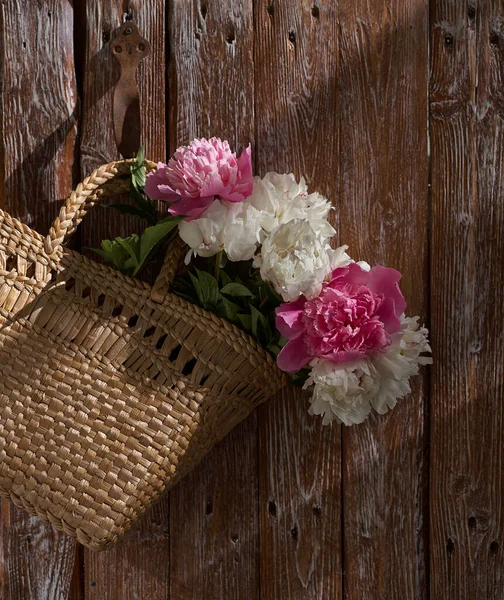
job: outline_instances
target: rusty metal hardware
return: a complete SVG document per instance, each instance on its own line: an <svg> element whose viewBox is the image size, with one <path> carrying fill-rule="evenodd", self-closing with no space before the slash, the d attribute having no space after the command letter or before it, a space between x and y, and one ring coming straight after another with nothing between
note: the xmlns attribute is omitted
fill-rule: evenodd
<svg viewBox="0 0 504 600"><path fill-rule="evenodd" d="M138 151L141 139L141 121L139 93L135 75L137 67L141 61L150 52L150 44L141 36L137 26L133 21L129 20L123 24L119 33L111 42L112 51L121 66L121 75L114 92L113 107L113 114L114 130L117 147L122 156L126 158L132 157Z"/></svg>

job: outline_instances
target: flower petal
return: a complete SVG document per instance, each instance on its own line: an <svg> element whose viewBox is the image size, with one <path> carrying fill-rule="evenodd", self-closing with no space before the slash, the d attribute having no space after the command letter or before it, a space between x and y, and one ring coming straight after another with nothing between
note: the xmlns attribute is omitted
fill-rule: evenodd
<svg viewBox="0 0 504 600"><path fill-rule="evenodd" d="M313 358L308 354L308 350L303 336L300 336L295 339L288 342L280 352L277 357L277 365L282 371L289 372L297 372L308 364Z"/></svg>
<svg viewBox="0 0 504 600"><path fill-rule="evenodd" d="M175 216L179 216L186 215L188 221L200 217L204 212L212 203L214 199L213 197L203 197L199 198L183 198L172 204L168 210L169 213Z"/></svg>
<svg viewBox="0 0 504 600"><path fill-rule="evenodd" d="M305 297L301 297L292 302L281 304L276 310L276 326L282 336L288 339L293 339L299 336L304 329L302 321L303 308L306 301Z"/></svg>
<svg viewBox="0 0 504 600"><path fill-rule="evenodd" d="M401 326L400 317L404 312L407 304L397 282L403 277L400 272L394 269L381 266L374 266L370 273L369 289L378 294L383 294L384 300L382 304L376 313L383 322L388 333L393 333L398 332Z"/></svg>

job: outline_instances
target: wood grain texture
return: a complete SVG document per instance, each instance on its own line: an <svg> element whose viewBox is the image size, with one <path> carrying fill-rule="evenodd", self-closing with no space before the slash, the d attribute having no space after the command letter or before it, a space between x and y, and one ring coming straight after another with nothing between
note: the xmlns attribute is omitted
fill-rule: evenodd
<svg viewBox="0 0 504 600"><path fill-rule="evenodd" d="M211 452L198 468L171 493L170 531L171 535L171 600L198 600L203 596L209 600L258 598L258 540L257 427L255 415L252 415ZM169 92L170 100L170 151L196 137L223 136L239 152L254 139L254 94L252 0L224 0L213 2L173 0L170 4L169 24L170 62Z"/></svg>
<svg viewBox="0 0 504 600"><path fill-rule="evenodd" d="M86 176L99 166L120 157L115 142L113 124L113 93L120 74L119 65L112 53L111 44L122 22L126 5L132 7L132 14L142 34L151 44L150 54L140 63L136 76L140 94L141 116L141 137L146 149L146 156L153 160L164 160L166 154L165 49L165 0L130 1L125 3L120 0L105 3L101 0L86 0L85 22L79 23L78 39L85 43L83 74L83 115L80 148L81 176ZM106 216L105 210L96 210L89 213L81 226L83 246L97 247L103 239L140 231L144 224L132 217L125 217L114 212L113 217Z"/></svg>
<svg viewBox="0 0 504 600"><path fill-rule="evenodd" d="M504 444L504 364L502 358L504 319L500 310L504 280L504 215L503 140L504 6L503 1L471 3L440 0L431 4L431 20L432 246L431 270L432 274L431 334L436 361L432 370L431 449L431 597L462 600L477 598L497 600L504 597L504 487L503 466Z"/></svg>
<svg viewBox="0 0 504 600"><path fill-rule="evenodd" d="M260 408L260 438L261 598L265 600L337 599L342 597L341 556L341 455L339 427L323 428L319 419L307 415L308 401L301 393L291 390ZM305 176L310 187L324 193L338 206L337 190L339 145L338 92L338 26L335 1L321 3L320 8L305 0L273 2L263 0L255 3L256 142L256 172L262 175L271 170Z"/></svg>
<svg viewBox="0 0 504 600"><path fill-rule="evenodd" d="M59 204L72 189L72 173L76 135L76 118L77 100L73 50L73 13L71 5L53 0L34 4L27 11L25 2L14 0L0 3L0 207L45 234L56 215ZM0 543L0 598L7 600L67 600L71 585L76 543L4 500L1 504Z"/></svg>
<svg viewBox="0 0 504 600"><path fill-rule="evenodd" d="M170 564L168 547L169 525L169 505L166 498L150 509L120 543L104 553L92 553L85 550L85 600L166 600L170 599L169 582Z"/></svg>
<svg viewBox="0 0 504 600"><path fill-rule="evenodd" d="M101 600L169 599L169 519L169 498L167 497L146 514L143 521L122 544L102 555L84 551L85 573L85 598ZM101 164L117 157L112 121L112 94L118 72L115 59L111 53L109 41L121 23L125 6L122 1L106 2L99 0L87 0L85 22L79 25L86 36L85 62L82 69L85 74L83 94L83 120L81 140L81 167L83 176ZM165 77L165 5L163 0L145 0L141 2L129 2L135 20L142 34L151 43L151 53L142 63L137 73L142 115L142 137L146 145L146 155L155 160L164 159L166 152ZM104 209L98 209L88 214L81 236L83 246L97 245L102 238L131 232L143 225L133 219L117 219L116 213L111 219Z"/></svg>
<svg viewBox="0 0 504 600"><path fill-rule="evenodd" d="M428 293L428 197L427 86L428 82L427 47L428 12L425 0L391 0L384 4L357 0L343 0L340 4L341 50L340 90L341 104L340 234L353 258L396 268L403 273L401 287L408 302L408 314L425 317ZM373 415L365 424L343 430L344 590L346 599L398 600L427 598L427 475L425 427L425 380L417 378L410 396L400 401L394 411L384 416Z"/></svg>

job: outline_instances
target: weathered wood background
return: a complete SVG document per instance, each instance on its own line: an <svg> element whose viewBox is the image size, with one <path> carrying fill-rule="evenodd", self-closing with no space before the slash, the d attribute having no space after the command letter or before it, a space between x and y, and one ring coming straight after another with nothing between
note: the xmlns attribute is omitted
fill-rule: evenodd
<svg viewBox="0 0 504 600"><path fill-rule="evenodd" d="M119 73L109 46L128 8L153 47L138 75L142 101L144 139L149 157L160 160L195 136L221 135L239 149L252 141L256 172L292 170L334 201L339 240L350 245L352 256L400 268L411 313L419 313L429 325L436 364L415 383L414 393L389 414L352 429L324 428L306 413L307 400L291 392L272 400L233 432L185 481L152 511L126 542L105 554L95 555L5 502L1 502L0 591L1 600L254 600L382 600L397 599L502 600L504 596L504 316L504 0L85 0L0 0L0 206L45 233L69 190L98 164L117 158L111 119L111 94ZM81 246L94 245L103 236L127 230L134 222L114 223L98 212L87 219L80 236Z"/></svg>

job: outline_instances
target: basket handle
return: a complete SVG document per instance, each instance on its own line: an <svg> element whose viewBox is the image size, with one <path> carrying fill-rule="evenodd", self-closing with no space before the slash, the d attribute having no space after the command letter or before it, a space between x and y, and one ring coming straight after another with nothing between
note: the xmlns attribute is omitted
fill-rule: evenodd
<svg viewBox="0 0 504 600"><path fill-rule="evenodd" d="M81 183L77 187L70 195L51 227L44 243L45 251L50 258L60 258L64 244L68 241L79 225L88 211L103 199L128 192L130 188L130 168L135 159L127 159L109 163L98 168ZM184 243L176 235L169 244L164 263L153 286L151 296L157 302L161 302L168 292L170 284L174 277L184 251ZM158 166L150 161L146 161L146 167L148 172L155 170Z"/></svg>

